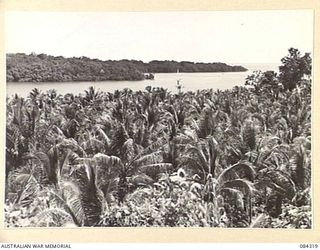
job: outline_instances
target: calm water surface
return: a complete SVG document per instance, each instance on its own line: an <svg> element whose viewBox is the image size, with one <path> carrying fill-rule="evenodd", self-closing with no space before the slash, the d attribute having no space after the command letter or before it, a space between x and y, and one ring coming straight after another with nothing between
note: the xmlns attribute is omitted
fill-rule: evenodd
<svg viewBox="0 0 320 250"><path fill-rule="evenodd" d="M222 90L229 89L235 86L244 86L245 78L255 70L278 70L275 64L240 64L250 69L245 72L215 73L161 73L155 74L155 80L129 81L114 81L92 82L59 82L27 83L23 82L15 83L7 83L7 96L9 97L17 93L18 95L26 97L33 88L37 88L44 92L51 89L56 89L59 94L71 93L76 94L82 93L91 86L102 91L109 92L119 89L129 88L133 90L144 90L146 86L159 87L163 87L174 93L177 92L176 84L178 79L183 87L182 91L195 91L201 89L218 89Z"/></svg>

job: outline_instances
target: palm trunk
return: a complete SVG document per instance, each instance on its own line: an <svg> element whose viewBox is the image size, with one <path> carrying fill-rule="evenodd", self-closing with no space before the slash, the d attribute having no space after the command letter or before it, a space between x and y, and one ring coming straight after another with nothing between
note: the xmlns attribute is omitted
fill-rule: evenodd
<svg viewBox="0 0 320 250"><path fill-rule="evenodd" d="M118 200L119 204L123 202L124 200L124 198L127 192L127 185L126 181L127 182L125 173L121 174L119 181L118 192Z"/></svg>
<svg viewBox="0 0 320 250"><path fill-rule="evenodd" d="M277 216L281 214L282 212L282 197L279 195L277 195L275 207L275 211L277 215Z"/></svg>
<svg viewBox="0 0 320 250"><path fill-rule="evenodd" d="M248 206L249 220L249 224L251 224L252 220L252 199L251 195L249 195L248 200Z"/></svg>

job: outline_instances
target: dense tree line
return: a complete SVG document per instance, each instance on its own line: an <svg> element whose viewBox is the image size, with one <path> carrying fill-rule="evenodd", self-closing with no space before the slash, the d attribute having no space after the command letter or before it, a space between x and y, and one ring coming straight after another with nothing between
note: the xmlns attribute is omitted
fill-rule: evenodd
<svg viewBox="0 0 320 250"><path fill-rule="evenodd" d="M309 71L296 77L294 88L286 87L288 82L281 76L295 69L295 65L300 65L294 60L284 60L279 77L270 72L248 77L247 83L253 87L237 87L223 91L203 90L173 94L162 88L148 88L144 91L118 90L113 93L100 92L91 87L80 95L67 94L63 96L53 90L43 93L34 88L27 98L17 96L7 99L5 221L7 226L197 226L224 227L311 228L311 83ZM286 59L292 58L291 52Z"/></svg>
<svg viewBox="0 0 320 250"><path fill-rule="evenodd" d="M144 65L148 72L159 73L172 73L177 72L178 69L179 71L180 72L237 72L246 71L247 69L241 66L231 66L224 63L198 63L186 61L179 62L175 61L161 61L153 60L155 61L150 61L148 64Z"/></svg>
<svg viewBox="0 0 320 250"><path fill-rule="evenodd" d="M91 59L86 57L74 58L65 58L61 56L56 57L44 54L32 54L28 55L21 53L15 54L7 54L6 63L6 74L8 82L53 82L76 81L94 81L117 80L142 80L146 77L145 73L166 73L179 71L182 72L224 72L245 71L246 69L240 66L232 66L222 63L199 63L187 62L165 61L152 61L148 63L135 60L121 60L117 61L111 60L104 61L96 59Z"/></svg>

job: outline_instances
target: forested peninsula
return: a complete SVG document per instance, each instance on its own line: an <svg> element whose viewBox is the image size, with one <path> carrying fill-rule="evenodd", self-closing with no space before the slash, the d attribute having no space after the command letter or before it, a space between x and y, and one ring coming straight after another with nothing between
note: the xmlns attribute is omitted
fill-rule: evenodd
<svg viewBox="0 0 320 250"><path fill-rule="evenodd" d="M22 53L11 54L11 53L6 55L6 78L7 82L57 82L80 81L132 80L142 80L146 78L146 73L161 73L188 72L236 72L247 71L247 69L241 66L231 66L224 63L204 63L184 61L180 62L167 60L163 61L155 60L147 63L137 60L108 60L104 61L97 59L91 59L87 57L77 57L67 58L60 56L52 56L44 54L37 54L33 53L29 55Z"/></svg>

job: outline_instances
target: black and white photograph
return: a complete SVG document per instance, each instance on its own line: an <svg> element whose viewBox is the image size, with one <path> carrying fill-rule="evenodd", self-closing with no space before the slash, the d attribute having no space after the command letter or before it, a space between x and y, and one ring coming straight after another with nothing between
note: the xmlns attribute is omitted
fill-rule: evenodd
<svg viewBox="0 0 320 250"><path fill-rule="evenodd" d="M5 177L4 224L6 228L42 227L65 228L88 227L156 227L263 228L304 230L313 228L313 198L311 158L311 112L314 15L312 9L294 10L176 11L73 12L69 11L6 11L5 16L6 89L5 140Z"/></svg>

